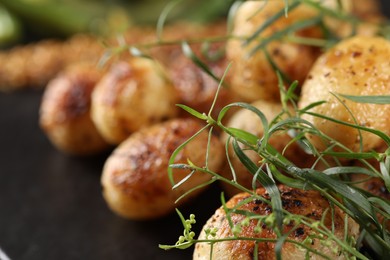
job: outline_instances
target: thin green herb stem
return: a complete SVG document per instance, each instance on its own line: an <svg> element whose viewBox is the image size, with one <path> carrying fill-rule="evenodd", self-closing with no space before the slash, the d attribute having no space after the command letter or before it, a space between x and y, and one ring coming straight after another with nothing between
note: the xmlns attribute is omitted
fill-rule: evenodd
<svg viewBox="0 0 390 260"><path fill-rule="evenodd" d="M302 223L310 227L317 232L325 236L330 237L332 241L336 242L337 244L343 248L343 250L348 252L352 254L361 259L368 259L367 257L362 254L357 250L349 245L347 245L334 234L334 231L329 230L322 222L319 222L319 228L315 225L309 222L306 222L303 217L302 219Z"/></svg>
<svg viewBox="0 0 390 260"><path fill-rule="evenodd" d="M168 165L173 165L174 163L174 161L179 152L190 142L197 136L211 125L206 125L197 132L190 138L184 142L177 148L175 150L172 154L169 160ZM170 181L172 185L175 185L175 180L174 182L172 167L168 167L168 176Z"/></svg>
<svg viewBox="0 0 390 260"><path fill-rule="evenodd" d="M262 163L267 167L270 180L274 176L276 169L289 173L298 184L318 191L333 205L358 222L362 220L370 220L362 224L363 232L368 232L383 250L390 250L390 245L386 241L386 236L380 233L383 229L376 217L376 212L388 218L388 214L380 208L381 201L374 202L370 201L357 190L359 196L363 196L362 206L356 205L359 200L350 197L350 193L344 189L350 186L343 181L339 188L345 193L337 194L339 187L320 183L326 179L311 176L315 171L300 169L283 157L270 150L268 143L270 136L278 131L283 131L287 129L293 129L299 133L293 139L299 141L305 140L305 134L313 134L330 143L330 147L321 153L313 146L308 146L317 158L316 163L320 161L328 163L324 155L330 155L337 165L342 166L337 156L344 156L361 161L365 166L380 177L381 173L363 158L373 158L378 159L385 154L356 153L346 147L341 143L322 133L311 124L303 120L299 120L299 115L305 113L310 115L324 118L334 122L353 127L359 131L367 131L377 135L390 145L390 137L379 131L325 117L308 111L311 107L318 106L320 102L302 110L298 110L296 104L294 107L298 115L298 119L285 122L275 119L266 124L265 137L260 139L231 128L226 127L222 124L222 120L228 110L233 106L242 107L251 110L248 106L241 104L233 104L223 109L216 120L210 116L217 98L216 96L207 116L193 113L207 122L207 127L216 126L229 135L228 140L225 145L225 151L233 176L233 180L224 177L208 169L207 164L208 153L206 157L206 167L198 167L189 162L188 169L192 170L194 175L198 172L204 172L212 176L211 180L198 186L198 188L202 188L216 181L220 181L253 195L231 209L226 207L226 203L222 193L221 200L229 225L233 227L230 215L243 213L238 209L241 204L258 197L265 198L256 195L256 190L247 189L239 184L232 164L229 159L229 144L231 140L247 147L239 150L248 149L256 151L263 160ZM293 34L297 30L322 23L322 16L290 26L280 33L269 37L259 37L262 30L261 26L255 34L243 37L234 36L230 34L206 39L186 39L187 44L197 44L205 41L214 42L222 42L233 39L248 43L255 39L261 41L260 45L255 46L252 52L266 48L271 41L277 40L318 47L327 47L334 38L327 37L321 39L301 37ZM319 234L325 235L340 246L344 251L362 259L368 259L348 243L346 231L344 239L338 239L321 221L318 227L313 220L304 216L291 214L282 208L285 218L293 217L302 224L310 227ZM346 14L340 10L332 10L310 0L299 0L298 2L314 7L325 15L349 22L354 26L360 22L358 19ZM196 243L210 242L211 248L218 242L238 240L249 240L257 242L266 242L281 243L284 237L276 239L256 238L251 238L235 236L231 238L199 240L193 240L185 243L185 246ZM157 42L146 43L132 46L148 49L165 45L181 45L182 41L165 41L162 37L162 30L161 28ZM327 259L331 258L307 246L301 242L288 240L285 242L290 242L307 249L307 252L312 252L320 255ZM261 174L265 174L262 169L263 165L258 166L253 163L255 171L254 180ZM294 99L286 92L283 102ZM335 148L340 148L346 152L341 153L331 152ZM243 214L251 219L261 219L248 213ZM120 46L117 51L123 51L126 46ZM274 233L280 236L282 235L277 228ZM181 197L187 196L194 188ZM266 200L268 204L272 205L272 201ZM347 222L345 222L345 230L347 230ZM267 24L272 24L272 19ZM334 218L331 225L334 226ZM209 256L212 257L212 249ZM273 19L277 20L276 15Z"/></svg>
<svg viewBox="0 0 390 260"><path fill-rule="evenodd" d="M307 111L305 113L313 116L322 118L330 121L348 126L361 130L372 133L378 136L386 142L386 145L390 146L390 137L384 133L380 131L362 126L342 121L325 116L315 113Z"/></svg>
<svg viewBox="0 0 390 260"><path fill-rule="evenodd" d="M317 228L314 227L315 230L320 233L329 237L330 237L344 249L362 259L367 259L357 251L352 249L344 244L343 242L336 237L330 232L326 232ZM342 205L339 201L329 194L323 189L318 187L315 188L320 191L321 191L326 198L331 201L335 204L342 210L347 213L348 213L348 209ZM191 166L194 170L206 172L210 173L214 176L218 178L218 179L234 185L235 184L228 180L215 173L213 173L203 168L200 168L195 166ZM301 216L301 219L302 223L313 228L313 224L305 221L306 217ZM233 209L229 209L225 208L226 211L230 211ZM237 184L236 187L237 187L241 186ZM252 201L252 198L247 199ZM327 227L323 226L324 230ZM285 213L289 213L286 210ZM307 219L312 221L310 218ZM248 192L250 192L249 189ZM239 205L236 206L239 207Z"/></svg>
<svg viewBox="0 0 390 260"><path fill-rule="evenodd" d="M285 9L282 9L274 15L268 19L249 37L245 40L244 44L247 45L256 39L258 39L261 33L271 25L281 18L281 17L285 16ZM298 1L294 1L289 7L290 11L294 9L300 5L300 2Z"/></svg>
<svg viewBox="0 0 390 260"><path fill-rule="evenodd" d="M182 44L183 40L168 40L160 39L160 40L149 42L141 43L137 43L127 46L123 46L119 47L119 51L125 51L127 47L128 48L132 46L139 48L144 48L148 49L156 47L166 46L170 46L175 45L179 46ZM229 39L237 39L241 40L243 38L238 36L230 35L225 35L221 36L217 36L204 38L186 38L185 41L189 44L199 44L203 43L207 41L211 43L216 43L225 42Z"/></svg>

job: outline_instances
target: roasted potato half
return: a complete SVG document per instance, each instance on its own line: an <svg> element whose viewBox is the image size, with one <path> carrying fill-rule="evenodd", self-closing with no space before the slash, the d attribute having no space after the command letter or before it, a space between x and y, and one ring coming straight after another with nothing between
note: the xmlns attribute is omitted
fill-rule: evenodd
<svg viewBox="0 0 390 260"><path fill-rule="evenodd" d="M187 180L177 188L172 190L172 185L168 176L168 167L171 154L178 146L187 140L204 126L196 119L173 119L166 122L154 125L136 132L130 136L114 150L112 154L107 160L104 166L102 178L103 194L108 206L116 213L126 218L135 219L147 219L158 218L171 212L179 205L174 203L179 197L189 190L209 180L211 175L197 171ZM197 166L206 166L206 154L208 143L208 132L203 131L194 139L187 144L184 149L180 151L174 163L186 163L188 159ZM223 149L217 137L211 136L208 164L209 169L216 171L222 164L224 157ZM192 171L183 169L174 169L173 180L177 183L187 176ZM188 200L203 189L197 189L184 199ZM185 200L180 200L181 204Z"/></svg>

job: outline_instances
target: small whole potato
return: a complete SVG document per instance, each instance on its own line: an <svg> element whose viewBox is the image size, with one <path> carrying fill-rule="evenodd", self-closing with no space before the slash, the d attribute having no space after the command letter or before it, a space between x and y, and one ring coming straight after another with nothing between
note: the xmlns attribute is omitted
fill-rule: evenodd
<svg viewBox="0 0 390 260"><path fill-rule="evenodd" d="M303 86L299 104L301 109L315 102L322 101L327 102L309 110L309 111L354 125L365 126L372 129L380 130L389 136L390 130L390 105L358 103L342 97L338 100L335 95L342 94L356 96L371 96L390 95L390 64L389 60L390 54L390 44L388 40L378 37L357 36L342 41L324 54L317 60ZM314 127L352 151L360 151L360 142L362 142L362 151L368 151L379 146L383 140L379 137L366 131L359 131L355 128L334 122L315 116L304 114L302 118L308 120ZM323 150L330 144L316 135L311 134L307 136L319 150Z"/></svg>
<svg viewBox="0 0 390 260"><path fill-rule="evenodd" d="M92 94L92 118L97 128L104 138L110 143L116 145L123 141L132 133L143 127L174 117L177 112L175 105L177 100L177 96L171 82L166 75L163 68L155 61L150 59L138 57L133 57L126 61L120 61L112 65L109 70L98 83Z"/></svg>
<svg viewBox="0 0 390 260"><path fill-rule="evenodd" d="M100 152L110 147L97 130L90 116L91 98L91 94L95 86L102 76L104 71L100 69L93 63L77 63L68 67L48 83L41 101L39 118L41 127L52 143L61 151L74 155L88 155Z"/></svg>
<svg viewBox="0 0 390 260"><path fill-rule="evenodd" d="M202 123L194 119L174 119L139 130L131 135L115 149L104 165L102 177L103 195L110 208L116 213L123 217L131 219L147 219L158 218L171 212L180 204L175 204L176 200L187 191L209 180L211 175L197 171L187 180L174 190L168 176L168 168L170 156L175 149L187 140L203 127ZM179 152L174 163L185 163L189 160L196 165L201 167L205 166L208 137L208 131L203 131L194 139L187 144L184 149ZM216 136L212 136L208 158L208 168L214 171L218 170L224 159L223 147ZM189 174L191 170L179 169L173 169L174 182L177 183ZM183 203L203 190L198 188L178 203Z"/></svg>
<svg viewBox="0 0 390 260"><path fill-rule="evenodd" d="M248 213L247 215L236 213L230 214L230 218L227 217L224 207L220 207L210 218L204 226L199 236L199 240L211 239L216 240L226 240L214 243L212 247L209 242L198 242L195 246L193 257L194 260L206 260L210 259L227 260L243 260L260 259L267 260L276 259L275 252L275 242L256 242L249 238L265 239L276 239L276 235L272 228L268 226L263 222L258 223L259 220L251 219L248 224L244 224L244 220L249 216L268 216L272 211L269 204L264 202L259 199L255 199L248 201L250 194L246 193L239 193L230 199L224 206L229 209L235 208ZM355 221L348 217L348 225L346 228L345 221L346 214L338 208L335 208L333 215L326 211L330 209L331 205L319 192L311 190L302 190L291 188L284 186L280 186L279 188L284 209L291 213L305 216L314 221L319 221L324 217L324 223L328 229L332 229L332 220L334 223L334 234L338 239L343 240L346 235L355 239L359 236L359 227ZM340 247L333 241L326 241L329 243L324 243L320 237L318 232L308 226L291 221L289 224L283 224L283 234L289 234L288 239L302 243L309 235L317 234L317 237L312 236L311 243L306 243L307 246L326 255L331 259L348 259L340 251ZM293 243L285 242L282 247L282 259L307 259L306 255L307 251ZM257 195L269 200L270 197L263 187L256 191ZM239 233L234 236L230 224L240 226ZM216 229L215 237L207 236L206 230L212 230ZM310 259L323 259L323 257L310 252ZM249 239L240 239L235 236L248 238ZM291 229L298 224L295 230ZM257 255L253 255L257 251Z"/></svg>

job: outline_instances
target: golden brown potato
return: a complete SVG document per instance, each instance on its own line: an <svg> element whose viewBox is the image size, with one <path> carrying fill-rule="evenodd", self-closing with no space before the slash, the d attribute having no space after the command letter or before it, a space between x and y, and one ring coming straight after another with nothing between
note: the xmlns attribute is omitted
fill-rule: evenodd
<svg viewBox="0 0 390 260"><path fill-rule="evenodd" d="M244 45L244 41L234 38L228 41L227 48L227 58L232 61L231 75L232 79L232 90L248 102L252 102L259 99L272 100L277 100L279 97L278 80L275 71L261 49L252 55L248 53L256 46L261 43L261 39L269 37L276 32L281 31L296 22L303 20L312 18L319 13L313 9L307 6L302 5L289 12L287 17L283 16L273 23L262 32L260 36L247 45ZM310 46L306 46L282 41L273 41L268 44L266 49L272 59L283 72L293 80L303 81L315 60L319 54L319 50ZM246 1L239 8L235 16L233 34L237 37L246 38L250 36L271 17L285 8L285 1L277 0L272 1ZM318 28L308 28L297 33L299 36L320 38L322 34Z"/></svg>
<svg viewBox="0 0 390 260"><path fill-rule="evenodd" d="M132 219L145 219L158 218L171 212L179 204L175 204L176 199L190 189L208 180L212 177L205 173L197 172L178 188L173 190L167 173L170 156L175 149L198 131L204 125L193 119L172 119L172 120L143 129L133 134L117 147L105 163L102 176L103 194L105 199L112 210L121 216ZM196 165L201 167L205 165L208 136L207 130L203 132L188 144L177 156L175 163L187 163L187 158ZM223 149L217 137L212 136L209 154L208 168L215 171L219 169L224 157ZM176 183L189 174L189 170L174 169L174 179ZM199 193L202 189L197 189L178 203L182 203Z"/></svg>
<svg viewBox="0 0 390 260"><path fill-rule="evenodd" d="M273 134L269 140L269 144L273 146L276 150L284 155L288 159L300 167L310 167L314 161L314 158L305 153L296 142L289 144L293 139L284 131L280 131ZM264 135L264 131L262 123L259 117L253 112L246 109L242 109L234 113L225 126L241 129L255 135L260 138ZM248 189L252 188L252 182L253 176L240 161L238 157L235 155L232 146L229 149L229 156L237 178L237 182ZM259 100L251 104L263 113L269 122L276 118L283 110L281 103ZM253 162L258 163L261 161L261 157L253 150L244 150L244 152ZM233 186L223 184L224 187L230 196L238 192ZM231 174L229 170L225 170L221 174L230 179L232 178ZM225 133L221 137L222 141L226 142L229 136ZM286 114L282 117L286 118ZM293 113L291 108L291 113Z"/></svg>
<svg viewBox="0 0 390 260"><path fill-rule="evenodd" d="M338 99L332 94L341 94L361 96L390 95L390 83L389 79L390 65L388 58L390 54L390 44L387 40L377 37L370 37L358 36L343 41L320 57L314 66L302 88L302 93L298 107L303 108L314 102L325 101L327 102L310 110L312 112L345 122L380 130L387 134L390 134L390 105L356 103L344 98ZM354 128L305 114L303 117L324 133L355 152L359 150L360 139L358 131ZM380 138L365 131L361 131L363 147L364 152L379 146L381 142ZM309 135L308 137L317 148L321 150L325 149L330 144L315 136Z"/></svg>
<svg viewBox="0 0 390 260"><path fill-rule="evenodd" d="M280 186L280 190L284 209L291 213L306 216L314 221L318 221L325 217L325 224L327 228L331 228L332 216L329 212L324 216L326 210L330 208L330 204L319 192L306 190L295 189L283 186ZM213 245L212 250L209 243L197 243L193 255L193 260L203 260L210 259L227 260L247 260L254 259L255 247L255 241L247 240L232 240L230 241L218 242ZM233 234L231 229L224 208L220 207L204 226L199 236L199 239L206 239L206 229L210 229L217 228L216 235L213 239L224 239L233 238ZM258 215L267 216L273 211L268 204L254 199L249 202L239 205L243 200L248 199L250 195L246 193L239 193L226 203L227 208L237 207L242 210ZM273 230L264 224L260 224L261 230L256 233L257 220L249 220L249 225L241 225L241 232L237 235L241 237L273 239L277 238ZM341 254L339 248L333 240L330 244L323 243L318 237L312 239L311 243L306 245L327 255L332 259L345 259L345 255ZM283 225L283 233L291 232L287 239L302 242L309 236L318 233L309 227L301 224L295 230L291 230L295 224L291 222ZM291 243L284 243L282 250L282 259L305 259L306 250L300 248L296 245ZM275 259L275 244L272 242L258 242L257 246L258 253L256 257L263 260ZM345 224L344 219L345 213L335 207L334 218L335 229L334 233L337 238L343 240ZM359 233L359 226L350 218L348 218L348 235L356 239ZM231 214L231 220L234 225L239 225L247 217L241 214ZM264 189L258 189L256 193L269 200L269 196ZM310 253L310 259L324 259L320 256Z"/></svg>
<svg viewBox="0 0 390 260"><path fill-rule="evenodd" d="M104 141L93 123L90 115L91 97L91 93L99 80L103 74L103 70L98 68L94 63L80 63L70 66L59 74L56 78L52 79L45 90L41 103L40 112L40 125L52 143L60 150L70 154L79 155L87 155L97 153L109 147L108 143Z"/></svg>
<svg viewBox="0 0 390 260"><path fill-rule="evenodd" d="M126 61L121 61L112 65L110 69L99 82L92 94L92 118L97 128L102 135L109 143L118 144L124 140L132 133L143 127L174 117L177 113L175 105L177 101L177 97L171 82L167 77L162 67L156 62L146 58L133 57Z"/></svg>
<svg viewBox="0 0 390 260"><path fill-rule="evenodd" d="M151 55L159 61L166 67L175 89L178 96L178 103L186 105L200 112L208 112L215 97L219 83L209 75L190 58L184 54L181 45L163 45L151 49ZM226 36L226 21L221 22L219 21L206 25L179 23L166 27L163 34L164 41L182 41L188 39L206 39L211 37ZM205 49L206 44L200 43L189 43L190 47L193 52L217 77L221 78L228 66L224 49L226 42L209 43ZM213 116L216 116L222 107L232 102L235 98L228 87L224 87L219 91L219 96L215 105ZM229 77L231 73L228 73L224 80L227 86L229 85ZM179 116L188 116L188 113L181 110ZM151 39L151 41L156 41L156 39Z"/></svg>

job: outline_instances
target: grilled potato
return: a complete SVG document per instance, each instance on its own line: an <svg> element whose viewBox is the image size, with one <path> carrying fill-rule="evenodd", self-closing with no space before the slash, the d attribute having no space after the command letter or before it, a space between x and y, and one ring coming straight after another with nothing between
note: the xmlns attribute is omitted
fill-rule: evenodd
<svg viewBox="0 0 390 260"><path fill-rule="evenodd" d="M110 69L99 82L92 94L92 118L98 130L109 143L116 145L123 141L132 133L143 127L174 117L177 113L175 105L177 101L177 96L173 87L170 81L167 77L162 67L155 61L145 58L133 57L126 61L121 61L112 65Z"/></svg>
<svg viewBox="0 0 390 260"><path fill-rule="evenodd" d="M390 53L390 42L380 37L371 37L357 36L350 39L344 40L319 58L303 86L299 106L303 108L314 102L323 101L327 102L309 110L309 111L354 125L364 126L380 130L389 135L390 131L390 105L358 103L342 97L338 99L334 96L341 94L347 95L362 96L390 95L390 64L388 60ZM318 117L306 114L302 116L324 133L342 144L352 151L360 151L360 142L362 142L362 151L368 151L379 146L382 138L365 131L360 131L362 139L360 138L359 131L355 128L337 123ZM319 150L323 150L330 144L315 135L308 135L308 137Z"/></svg>
<svg viewBox="0 0 390 260"><path fill-rule="evenodd" d="M91 98L91 94L97 83L104 73L102 69L97 68L94 63L77 63L70 66L49 82L42 99L40 109L40 125L52 143L60 150L73 155L88 155L97 153L103 151L109 147L108 143L104 140L97 130L90 116Z"/></svg>
<svg viewBox="0 0 390 260"><path fill-rule="evenodd" d="M243 40L238 40L237 37L246 38L250 36L269 19L274 15L284 10L286 2L278 0L273 1L247 1L242 3L235 15L233 33L236 37L228 41L227 46L227 54L228 60L232 60L231 77L232 90L239 96L249 102L253 102L259 99L270 100L278 100L279 96L279 92L277 75L274 68L269 61L263 50L259 50L252 54L249 53L258 45L262 43L262 39L269 37L276 32L281 31L298 21L312 18L318 14L314 9L302 5L290 11L287 17L283 16L266 28L261 34L248 44ZM291 43L284 41L277 40L269 43L266 48L269 55L279 69L292 79L302 82L306 76L319 53L319 49L308 46ZM312 27L296 33L300 36L320 38L322 34L318 28Z"/></svg>
<svg viewBox="0 0 390 260"><path fill-rule="evenodd" d="M199 236L200 241L206 239L206 230L216 228L216 236L211 239L227 239L227 241L215 242L212 247L206 242L200 242L196 244L193 256L193 260L205 260L211 259L228 260L232 259L237 260L264 259L262 260L275 259L275 242L257 242L257 255L254 257L256 241L243 239L229 240L229 238L234 238L229 221L235 225L239 225L243 222L247 215L232 213L230 219L226 218L226 213L223 207L220 207L208 221L204 226ZM336 207L333 215L325 211L331 207L329 203L319 192L307 190L302 190L281 186L280 187L281 196L284 209L291 213L306 216L314 221L319 221L324 217L327 228L332 229L332 217L334 224L334 234L338 239L343 240L345 235L345 213ZM225 204L228 209L235 208L260 216L268 216L272 211L269 204L265 203L258 199L254 199L248 202L243 202L251 196L247 193L239 193L232 198ZM260 223L261 230L256 232L257 221L251 219L248 225L241 224L241 232L237 235L241 237L271 239L275 239L276 235L273 230L264 223ZM334 241L327 244L322 242L318 235L316 238L312 238L311 243L306 245L327 255L332 259L345 259L345 255L339 253L339 248ZM283 224L283 234L292 231L287 238L298 242L302 242L310 235L317 232L309 227L302 224L298 225L294 231L292 229L296 223ZM282 259L306 259L306 251L295 244L286 242L282 248ZM348 219L347 235L356 239L359 233L359 226L350 217ZM255 193L264 198L269 199L269 194L262 188ZM321 256L310 253L310 259L323 259Z"/></svg>
<svg viewBox="0 0 390 260"><path fill-rule="evenodd" d="M196 133L203 126L199 121L192 119L172 119L172 120L137 131L117 147L105 163L102 176L103 194L105 199L112 210L123 217L133 219L146 219L157 218L172 212L177 205L175 200L189 190L209 180L212 176L201 172L196 172L183 184L173 190L167 171L171 154L177 147ZM201 167L205 165L208 137L208 133L204 131L189 143L185 147L177 156L175 163L187 163L187 159L196 165ZM223 148L217 137L212 136L210 145L208 165L209 169L216 171L221 166L224 156ZM188 175L192 171L183 169L174 169L173 180L177 183ZM199 189L184 197L186 201L203 190ZM180 203L185 201L180 199Z"/></svg>

